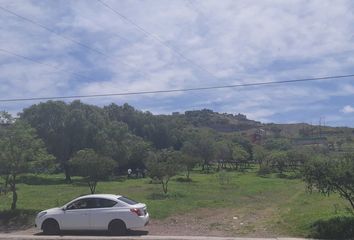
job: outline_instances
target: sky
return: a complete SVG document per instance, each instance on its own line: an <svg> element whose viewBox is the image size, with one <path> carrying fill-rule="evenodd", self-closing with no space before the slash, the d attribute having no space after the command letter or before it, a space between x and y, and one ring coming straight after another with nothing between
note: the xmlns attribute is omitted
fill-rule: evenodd
<svg viewBox="0 0 354 240"><path fill-rule="evenodd" d="M42 0L0 0L0 99L82 95L192 88L249 83L354 74L354 2L350 0L195 0L58 0L54 1ZM138 109L158 114L167 114L207 108L219 112L246 114L249 119L265 122L286 123L303 122L317 124L321 122L331 126L354 126L354 77L321 81L265 86L259 86L201 91L81 99L86 103L102 106L112 103L121 104L128 103ZM23 101L19 102L0 102L0 109L15 114L40 101Z"/></svg>

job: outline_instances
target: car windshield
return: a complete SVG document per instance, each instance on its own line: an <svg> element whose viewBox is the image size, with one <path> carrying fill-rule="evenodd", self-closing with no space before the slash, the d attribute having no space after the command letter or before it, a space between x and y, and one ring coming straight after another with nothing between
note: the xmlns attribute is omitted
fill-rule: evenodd
<svg viewBox="0 0 354 240"><path fill-rule="evenodd" d="M130 205L134 205L139 203L135 201L126 197L122 196L123 197L119 197L118 200L123 201L125 203L129 204Z"/></svg>

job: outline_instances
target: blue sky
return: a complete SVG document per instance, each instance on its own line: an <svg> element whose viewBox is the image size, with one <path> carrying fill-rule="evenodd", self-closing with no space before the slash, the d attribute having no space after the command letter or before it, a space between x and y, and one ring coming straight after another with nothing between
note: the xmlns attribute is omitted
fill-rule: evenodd
<svg viewBox="0 0 354 240"><path fill-rule="evenodd" d="M350 74L354 74L354 2L349 0L263 0L128 0L102 0L153 35L146 35L95 0L56 1L38 0L0 0L0 6L33 20L53 30L60 35L74 40L98 50L101 54L90 50L23 20L0 9L0 93L1 99L13 98L59 96L144 91L223 85ZM262 87L252 87L195 92L84 99L84 102L101 106L113 102L119 104L126 102L141 110L164 114L174 112L206 108L221 112L246 114L248 118L264 122L290 123L297 122L317 123L321 117L330 126L354 126L354 78ZM36 102L0 103L0 110L5 110L14 114ZM40 61L42 65L14 57L1 49ZM185 58L175 53L181 53Z"/></svg>

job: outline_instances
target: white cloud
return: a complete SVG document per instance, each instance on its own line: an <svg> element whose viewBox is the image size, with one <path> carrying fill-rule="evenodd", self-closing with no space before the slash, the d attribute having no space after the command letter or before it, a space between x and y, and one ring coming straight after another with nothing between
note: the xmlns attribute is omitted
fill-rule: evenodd
<svg viewBox="0 0 354 240"><path fill-rule="evenodd" d="M352 30L354 23L354 3L349 0L328 1L318 0L291 0L287 1L271 0L260 1L256 0L214 0L192 1L173 0L169 1L155 0L140 1L136 0L104 1L162 40L169 48L148 37L97 2L81 0L71 1L20 0L16 1L2 0L0 5L42 24L65 36L81 42L104 53L100 54L66 40L7 13L1 12L0 47L57 67L65 71L57 72L51 68L15 58L0 52L0 98L120 92L131 91L147 91L174 88L184 88L294 79L314 76L341 75L352 71L354 44ZM105 104L111 101L128 101L134 105L155 112L181 110L199 106L225 112L247 113L251 117L270 121L280 113L289 113L290 120L292 111L300 111L313 105L320 106L334 105L332 110L320 107L316 111L338 111L340 107L332 98L339 96L351 100L354 87L348 79L305 84L250 88L197 92L99 99L89 99L90 103ZM69 73L71 71L78 72L88 77L79 78ZM17 104L19 110L28 103ZM180 53L191 61L181 57ZM310 119L315 116L303 116Z"/></svg>
<svg viewBox="0 0 354 240"><path fill-rule="evenodd" d="M348 114L349 113L354 113L354 107L350 106L351 105L347 105L343 107L341 111L344 113Z"/></svg>

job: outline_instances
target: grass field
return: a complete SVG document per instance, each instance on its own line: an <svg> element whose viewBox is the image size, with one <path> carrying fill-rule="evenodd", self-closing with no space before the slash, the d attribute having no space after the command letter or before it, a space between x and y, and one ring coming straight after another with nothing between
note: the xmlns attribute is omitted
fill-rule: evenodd
<svg viewBox="0 0 354 240"><path fill-rule="evenodd" d="M149 178L141 179L118 180L107 182L100 182L97 187L97 193L113 193L127 196L147 204L152 219L163 219L178 214L194 211L198 212L198 209L206 208L210 209L228 208L241 214L253 212L256 216L261 214L263 223L276 234L283 236L315 236L314 223L321 221L325 224L329 221L346 216L351 221L351 216L346 209L349 205L335 194L328 197L316 193L308 194L304 184L300 179L279 178L274 175L267 177L257 176L255 172L245 172L247 173L228 172L221 175L217 173L210 174L192 173L193 182L182 182L178 181L179 176L170 181L168 196L163 196L160 184L151 184ZM73 184L65 184L62 175L23 176L17 187L19 196L18 204L19 214L30 217L26 220L31 220L34 212L44 209L62 205L77 196L90 193L87 185L79 179L75 178ZM20 216L16 216L11 220L11 214L7 211L11 204L11 192L6 196L0 196L0 215L3 219L3 225L10 224L18 220ZM254 230L251 225L249 231Z"/></svg>

